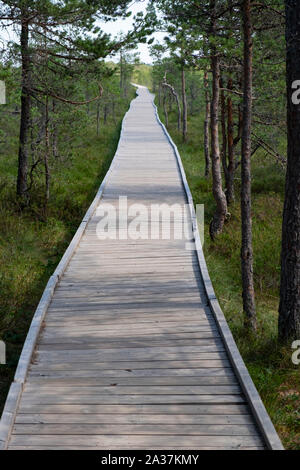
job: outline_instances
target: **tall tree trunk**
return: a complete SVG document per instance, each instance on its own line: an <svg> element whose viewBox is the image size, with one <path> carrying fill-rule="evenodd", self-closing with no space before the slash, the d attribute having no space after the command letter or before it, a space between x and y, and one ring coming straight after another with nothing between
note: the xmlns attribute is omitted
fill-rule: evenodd
<svg viewBox="0 0 300 470"><path fill-rule="evenodd" d="M234 184L235 162L235 157L234 136L233 107L232 99L229 93L227 100L227 129L228 151L228 162L226 178L226 193L227 203L230 204L234 201ZM232 90L233 87L232 78L229 78L228 83L228 89Z"/></svg>
<svg viewBox="0 0 300 470"><path fill-rule="evenodd" d="M223 170L225 178L225 181L227 181L227 138L226 117L226 103L225 94L223 88L223 80L221 75L220 80L221 94L220 92L221 100L221 120L222 140L222 144L221 153Z"/></svg>
<svg viewBox="0 0 300 470"><path fill-rule="evenodd" d="M184 68L182 65L181 76L182 96L182 110L183 108L182 117L182 130L183 142L186 142L187 138L187 101L186 94L185 77L185 73Z"/></svg>
<svg viewBox="0 0 300 470"><path fill-rule="evenodd" d="M168 113L166 103L166 93L165 91L163 98L163 106L165 118L165 123L167 129L168 127Z"/></svg>
<svg viewBox="0 0 300 470"><path fill-rule="evenodd" d="M220 91L220 67L219 56L215 45L211 44L211 59L212 81L211 121L211 149L213 193L216 203L216 211L210 224L210 235L213 241L216 236L222 233L227 214L227 203L225 194L222 187L222 181L220 155L218 124L219 107ZM211 30L211 34L214 38L216 34L216 0L210 0Z"/></svg>
<svg viewBox="0 0 300 470"><path fill-rule="evenodd" d="M287 71L287 95L288 99L287 110L288 140L288 150L286 180L285 197L282 231L281 274L279 317L279 339L286 340L300 339L300 103L292 97L295 91L294 82L300 79L300 3L296 0L285 0L286 14Z"/></svg>
<svg viewBox="0 0 300 470"><path fill-rule="evenodd" d="M220 158L218 127L219 99L220 93L219 85L220 77L219 58L215 50L214 52L211 61L213 80L211 110L211 150L212 170L213 192L217 207L213 218L210 224L210 235L213 240L218 235L222 233L227 214L227 203L225 194L222 187L222 182Z"/></svg>
<svg viewBox="0 0 300 470"><path fill-rule="evenodd" d="M55 116L56 108L56 104L54 99L52 99L52 107L53 121L52 132L52 154L54 158L57 158L58 156L58 147L57 140L58 142L57 129L57 125Z"/></svg>
<svg viewBox="0 0 300 470"><path fill-rule="evenodd" d="M103 120L105 126L107 124L108 108L108 104L105 104L104 107L104 111Z"/></svg>
<svg viewBox="0 0 300 470"><path fill-rule="evenodd" d="M97 132L97 136L99 136L100 128L100 99L97 103L97 111L96 120Z"/></svg>
<svg viewBox="0 0 300 470"><path fill-rule="evenodd" d="M48 96L46 96L45 109L45 147L44 158L45 180L45 200L44 207L45 217L47 217L47 208L48 202L50 195L50 177L49 158L50 150L49 127L49 101Z"/></svg>
<svg viewBox="0 0 300 470"><path fill-rule="evenodd" d="M17 194L20 196L24 196L26 192L27 188L28 162L28 140L30 128L30 110L31 106L30 93L30 66L29 43L29 30L27 14L22 12L21 39L22 75L21 102L20 130L19 137L18 169L17 184Z"/></svg>
<svg viewBox="0 0 300 470"><path fill-rule="evenodd" d="M174 97L176 101L178 113L177 126L179 132L181 128L181 110L179 98L178 94L175 90L173 86L166 81L166 76L167 72L165 72L164 77L162 84L162 86L168 88Z"/></svg>
<svg viewBox="0 0 300 470"><path fill-rule="evenodd" d="M254 292L253 269L252 227L251 204L251 132L252 110L252 75L253 71L252 67L253 59L252 24L251 15L251 0L243 0L242 8L243 24L244 46L244 84L243 107L242 149L241 164L241 208L242 230L241 263L243 298L243 308L245 316L245 326L256 331L257 325Z"/></svg>
<svg viewBox="0 0 300 470"><path fill-rule="evenodd" d="M210 235L213 241L216 236L222 233L227 214L227 203L225 194L222 187L222 181L220 155L218 123L219 108L220 90L220 65L218 53L214 44L212 44L211 49L212 90L211 111L211 148L213 195L216 202L216 211L210 224ZM216 34L216 0L210 0L211 30L211 34L214 38Z"/></svg>
<svg viewBox="0 0 300 470"><path fill-rule="evenodd" d="M122 97L123 94L123 58L122 51L120 51L120 93Z"/></svg>
<svg viewBox="0 0 300 470"><path fill-rule="evenodd" d="M116 122L115 107L115 101L113 96L112 100L113 98L112 105L112 115L115 126L117 124Z"/></svg>
<svg viewBox="0 0 300 470"><path fill-rule="evenodd" d="M205 176L208 177L210 172L210 165L209 144L209 137L210 115L210 105L211 107L208 85L208 74L206 69L204 72L204 78L205 100L206 105L205 110L204 132L204 145L205 167Z"/></svg>

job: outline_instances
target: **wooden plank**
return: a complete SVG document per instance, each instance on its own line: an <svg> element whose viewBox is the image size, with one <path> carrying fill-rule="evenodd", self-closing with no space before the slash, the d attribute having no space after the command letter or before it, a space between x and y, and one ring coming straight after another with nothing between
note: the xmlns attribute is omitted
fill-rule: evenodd
<svg viewBox="0 0 300 470"><path fill-rule="evenodd" d="M139 416L144 414L149 415L158 414L179 415L181 414L194 416L199 414L204 415L249 415L249 408L244 404L191 404L128 404L46 404L20 403L19 413L24 414L47 414L51 415L55 414L82 415L113 414L118 416L125 414L127 418L130 415L138 414Z"/></svg>
<svg viewBox="0 0 300 470"><path fill-rule="evenodd" d="M52 352L46 351L47 352L36 351L35 356L36 360L46 363L57 362L57 361L75 363L94 361L105 361L109 360L118 362L138 359L142 361L151 360L149 361L166 360L175 360L179 358L182 360L190 360L200 358L199 355L194 352L180 352L180 348L174 348L174 353L168 352L163 353L159 350L163 349L158 347L154 349L151 353L147 351L151 348L140 349L140 350L133 348L132 350L127 349L126 356L122 349L114 350L92 350L73 351L69 350ZM202 353L203 359L221 359L222 350L221 352L214 352ZM104 352L106 351L114 351L112 352Z"/></svg>
<svg viewBox="0 0 300 470"><path fill-rule="evenodd" d="M74 350L104 349L111 348L118 349L131 348L160 347L170 346L171 347L194 346L199 346L201 351L204 346L215 346L214 351L219 346L223 348L222 342L217 338L174 338L170 339L166 338L157 339L149 337L147 338L144 337L140 339L135 339L129 338L112 341L110 339L106 340L103 338L98 341L95 339L87 338L84 340L71 341L67 338L63 338L58 342L48 342L48 340L40 343L39 350L40 352L47 351L63 351L69 350L76 351Z"/></svg>
<svg viewBox="0 0 300 470"><path fill-rule="evenodd" d="M103 370L111 371L116 370L121 370L134 374L136 370L153 369L160 371L161 370L177 370L189 368L199 369L200 368L225 367L230 368L230 364L225 354L219 353L217 356L216 353L203 354L195 358L194 354L190 359L179 359L175 357L173 360L169 358L165 360L161 357L155 360L136 360L139 358L135 358L131 361L126 360L126 359L114 361L111 359L107 361L98 361L94 359L93 361L70 362L66 361L50 362L46 360L42 361L35 359L31 367L31 370L47 372L45 371L63 371L64 375L68 371L92 371L95 375L99 370L101 374Z"/></svg>
<svg viewBox="0 0 300 470"><path fill-rule="evenodd" d="M72 379L69 377L59 378L37 377L28 377L26 384L34 387L41 386L45 384L49 387L74 386L78 387L103 386L128 385L132 386L159 385L211 385L222 385L237 384L234 374L230 375L214 376L187 376L185 375L154 377L150 375L146 376L124 377L113 376L109 377L81 377Z"/></svg>
<svg viewBox="0 0 300 470"><path fill-rule="evenodd" d="M105 436L101 435L97 436L89 435L88 436L82 435L78 436L68 435L64 435L63 440L65 446L81 446L89 448L105 449L106 450L111 449L113 445L115 449L158 449L156 448L170 449L174 446L178 448L186 447L192 449L197 449L207 446L207 442L212 442L212 439L207 436L192 436L188 435L172 436L172 440L169 436L139 436L135 435L127 436ZM261 441L260 437L254 436L213 436L213 448L234 449L239 449L243 447L261 446ZM48 447L55 446L61 446L62 442L62 436L54 436L43 435L37 436L33 434L30 438L30 447L43 445ZM26 438L22 435L13 435L10 442L10 446L15 446L26 445Z"/></svg>
<svg viewBox="0 0 300 470"><path fill-rule="evenodd" d="M235 377L228 363L215 369L210 367L199 369L174 369L170 368L142 369L96 369L88 370L84 369L84 363L79 370L56 370L40 368L32 366L28 376L28 382L49 380L49 382L64 381L72 384L72 378L76 381L81 381L84 383L91 381L95 382L103 380L113 381L117 378L120 380L124 379L134 382L135 379L139 380L142 378L152 380L154 384L157 379L162 379L167 378L172 380L179 377L183 380L187 379L187 385L190 380L198 380L198 384L205 383L212 383L216 377L220 377L220 381L224 377L233 378Z"/></svg>
<svg viewBox="0 0 300 470"><path fill-rule="evenodd" d="M234 404L245 403L245 399L240 395L228 395L230 394L222 395L148 395L112 395L111 393L108 395L79 395L81 394L67 396L51 394L43 395L44 394L33 396L29 394L22 394L21 403L23 405L30 405L67 404L80 404L84 405L95 404L140 404L221 404Z"/></svg>
<svg viewBox="0 0 300 470"><path fill-rule="evenodd" d="M217 338L219 335L218 330L208 322L204 324L198 323L191 324L186 325L184 321L176 323L172 322L173 324L160 322L149 325L136 325L129 327L123 327L121 331L113 325L109 326L105 325L98 326L79 326L61 327L58 331L56 327L45 326L41 333L41 342L48 339L52 340L63 338L76 338L78 337L83 339L86 337L92 338L94 337L99 338L103 337L113 339L129 337L142 339L145 336L150 336L154 338L164 335L170 338L198 337L199 334L203 338L216 336Z"/></svg>
<svg viewBox="0 0 300 470"><path fill-rule="evenodd" d="M96 397L101 400L100 395L143 395L147 396L154 395L207 395L241 395L241 389L237 384L227 385L191 385L187 386L183 385L172 385L146 386L142 384L136 385L124 385L115 383L109 386L101 386L97 385L89 386L80 386L58 385L55 387L42 383L38 387L33 383L26 383L22 395L23 399L48 396L75 395L88 395ZM163 396L160 400L164 400Z"/></svg>
<svg viewBox="0 0 300 470"><path fill-rule="evenodd" d="M107 305L109 306L115 304L119 305L120 303L123 305L132 304L128 295L122 295L115 293L110 297L108 292L106 296L89 296L82 294L74 299L73 297L69 300L65 297L57 298L51 302L52 309L57 308L66 308L68 305L72 308L80 306L88 307L92 307L96 305ZM175 302L184 304L187 300L187 296L181 295L170 295L166 292L161 292L161 294L156 293L154 301L153 294L145 294L135 298L134 304L139 305L149 304L154 306L157 304L171 304ZM188 303L195 303L201 307L206 305L201 299L200 295L188 295Z"/></svg>
<svg viewBox="0 0 300 470"><path fill-rule="evenodd" d="M112 424L116 425L123 424L149 424L153 425L162 424L170 424L175 425L179 428L182 424L197 425L253 425L253 419L251 415L243 414L230 415L222 414L211 415L207 414L128 414L118 414L114 413L108 414L79 413L51 414L47 413L33 414L18 413L16 420L16 424L89 424Z"/></svg>
<svg viewBox="0 0 300 470"><path fill-rule="evenodd" d="M104 336L103 334L87 334L80 336L78 332L65 336L56 337L52 334L44 334L40 341L41 348L45 347L49 348L52 346L67 345L71 347L75 345L90 347L98 347L99 343L103 347L111 346L116 347L121 344L124 348L128 343L129 347L136 346L151 346L158 345L162 346L173 345L186 345L209 344L208 342L220 339L217 332L204 332L197 333L185 333L179 334L165 333L161 334L157 333L150 333L139 336L134 336L124 335L123 337L111 335Z"/></svg>
<svg viewBox="0 0 300 470"><path fill-rule="evenodd" d="M78 424L74 423L68 424L48 424L16 424L13 429L13 435L21 435L33 436L39 435L40 436L45 435L49 436L50 441L53 436L66 435L80 436L97 435L105 436L108 435L125 436L151 435L149 436L160 435L169 435L172 440L175 435L188 436L257 436L257 432L256 427L252 424L239 425L239 424L232 425L196 424L184 424L180 423L168 425L169 424L110 424Z"/></svg>

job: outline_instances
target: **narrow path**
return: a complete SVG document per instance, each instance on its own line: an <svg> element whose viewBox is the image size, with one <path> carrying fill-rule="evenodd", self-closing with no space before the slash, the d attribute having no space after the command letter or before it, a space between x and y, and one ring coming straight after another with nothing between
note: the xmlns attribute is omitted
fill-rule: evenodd
<svg viewBox="0 0 300 470"><path fill-rule="evenodd" d="M8 442L8 449L261 449L267 447L228 356L227 349L207 300L196 251L186 250L186 240L168 239L146 239L146 228L141 229L145 239L113 239L99 240L101 215L96 211L92 216L72 258L58 284L44 318L43 325L22 391ZM139 96L133 101L125 119L120 143L100 202L118 208L119 196L128 196L127 204L138 203L149 209L152 203L186 204L186 195L174 151L156 118L151 95L145 87L138 87ZM172 226L179 226L183 218L191 225L188 215L175 219ZM114 228L111 224L109 234L114 235ZM142 226L146 213L141 217Z"/></svg>

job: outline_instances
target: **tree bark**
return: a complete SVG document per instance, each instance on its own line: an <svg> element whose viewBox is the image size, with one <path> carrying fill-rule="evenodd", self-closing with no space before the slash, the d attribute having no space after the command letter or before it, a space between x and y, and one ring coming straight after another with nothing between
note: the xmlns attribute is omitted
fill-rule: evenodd
<svg viewBox="0 0 300 470"><path fill-rule="evenodd" d="M230 95L229 95L227 99L227 131L228 153L228 162L226 178L226 196L228 205L233 202L235 198L234 193L234 184L235 162L235 157L234 134L233 107L232 99ZM228 83L228 88L230 91L233 87L232 78L229 78Z"/></svg>
<svg viewBox="0 0 300 470"><path fill-rule="evenodd" d="M218 123L219 103L220 89L219 85L220 77L219 58L214 51L211 61L213 80L213 86L211 106L211 151L212 169L213 193L217 206L216 211L210 225L210 235L213 241L220 233L222 233L227 214L227 203L225 194L222 187L222 182L220 158L219 140L218 131Z"/></svg>
<svg viewBox="0 0 300 470"><path fill-rule="evenodd" d="M185 77L185 73L184 68L182 65L181 75L182 95L182 110L183 108L182 117L182 130L183 142L186 142L187 138L187 101L186 94Z"/></svg>
<svg viewBox="0 0 300 470"><path fill-rule="evenodd" d="M227 172L228 174L227 165L227 138L226 117L226 103L225 94L223 89L223 80L221 75L220 79L221 95L221 119L222 141L222 146L221 150L222 162L223 170L225 178L225 181L227 181Z"/></svg>
<svg viewBox="0 0 300 470"><path fill-rule="evenodd" d="M166 81L166 76L167 72L165 72L164 77L162 84L162 86L168 88L174 97L176 101L178 113L178 117L177 124L178 131L180 131L181 127L181 110L179 98L178 94L175 90L173 86Z"/></svg>
<svg viewBox="0 0 300 470"><path fill-rule="evenodd" d="M104 111L103 120L105 126L107 124L108 110L108 104L105 104L104 107Z"/></svg>
<svg viewBox="0 0 300 470"><path fill-rule="evenodd" d="M30 110L31 106L30 91L30 66L29 43L29 29L27 16L25 12L22 12L21 37L21 41L22 73L21 104L20 128L19 139L18 167L17 186L17 195L24 197L27 190L28 160L28 140L30 128Z"/></svg>
<svg viewBox="0 0 300 470"><path fill-rule="evenodd" d="M252 227L251 204L251 132L252 110L252 79L253 67L252 69L253 57L252 24L251 17L251 0L243 0L242 8L244 43L244 84L243 107L242 149L241 164L241 208L242 230L241 263L243 298L243 307L245 318L245 326L256 331L257 325L254 292L253 269Z"/></svg>
<svg viewBox="0 0 300 470"><path fill-rule="evenodd" d="M213 192L217 207L216 206L216 211L210 224L210 235L213 241L220 233L222 233L227 214L227 203L225 194L222 187L222 182L220 156L218 128L219 101L220 97L220 66L218 54L214 45L213 44L211 54L212 84L211 119L211 150L212 170ZM215 1L211 0L211 20L212 24L211 31L213 37L216 33L216 22Z"/></svg>
<svg viewBox="0 0 300 470"><path fill-rule="evenodd" d="M287 95L288 99L287 108L288 146L286 181L282 231L281 274L279 316L279 339L286 341L300 338L300 104L292 97L295 90L292 86L295 81L300 79L300 3L296 0L285 0L286 12L287 74Z"/></svg>
<svg viewBox="0 0 300 470"><path fill-rule="evenodd" d="M163 101L163 106L165 118L165 123L167 129L168 127L168 113L166 103L166 92L164 92Z"/></svg>
<svg viewBox="0 0 300 470"><path fill-rule="evenodd" d="M54 158L57 158L58 156L58 142L57 129L57 125L55 116L56 110L56 104L54 99L52 99L52 108L53 120L54 120L52 128L52 154Z"/></svg>
<svg viewBox="0 0 300 470"><path fill-rule="evenodd" d="M204 78L205 100L206 105L205 110L204 132L204 145L205 167L205 176L208 177L210 172L210 165L209 144L209 137L210 115L210 105L211 107L208 85L208 74L206 70L204 72Z"/></svg>
<svg viewBox="0 0 300 470"><path fill-rule="evenodd" d="M49 101L48 96L46 96L45 109L45 147L44 158L45 180L45 203L44 207L45 213L45 218L47 215L47 208L48 202L50 195L50 177L49 158L50 150L49 127Z"/></svg>
<svg viewBox="0 0 300 470"><path fill-rule="evenodd" d="M100 99L97 103L97 108L96 121L97 137L99 136L100 130Z"/></svg>

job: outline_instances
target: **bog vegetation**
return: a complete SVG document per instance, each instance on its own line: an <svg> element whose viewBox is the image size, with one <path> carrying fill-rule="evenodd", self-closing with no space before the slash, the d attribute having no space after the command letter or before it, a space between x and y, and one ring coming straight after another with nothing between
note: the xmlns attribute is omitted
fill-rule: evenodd
<svg viewBox="0 0 300 470"><path fill-rule="evenodd" d="M8 364L1 367L0 391L4 400L33 313L44 286L72 236L107 169L117 143L121 120L134 94L130 81L146 85L155 93L160 114L179 148L195 203L204 203L206 222L205 254L215 289L249 370L286 447L300 449L299 415L300 391L299 369L291 363L291 340L300 338L300 124L299 104L291 98L300 76L300 4L294 0L266 0L262 2L223 0L150 0L146 15L137 15L131 32L114 40L101 31L98 20L108 20L127 15L128 1L88 2L82 0L61 2L0 1L0 16L4 41L0 59L0 79L5 80L7 88L7 104L0 107L0 209L1 213L0 290L0 336L8 345ZM140 64L134 50L136 43L151 42L152 66ZM160 44L149 38L154 30L164 31L166 37ZM13 27L15 39L10 41L4 29ZM107 59L112 53L118 59L113 62Z"/></svg>

